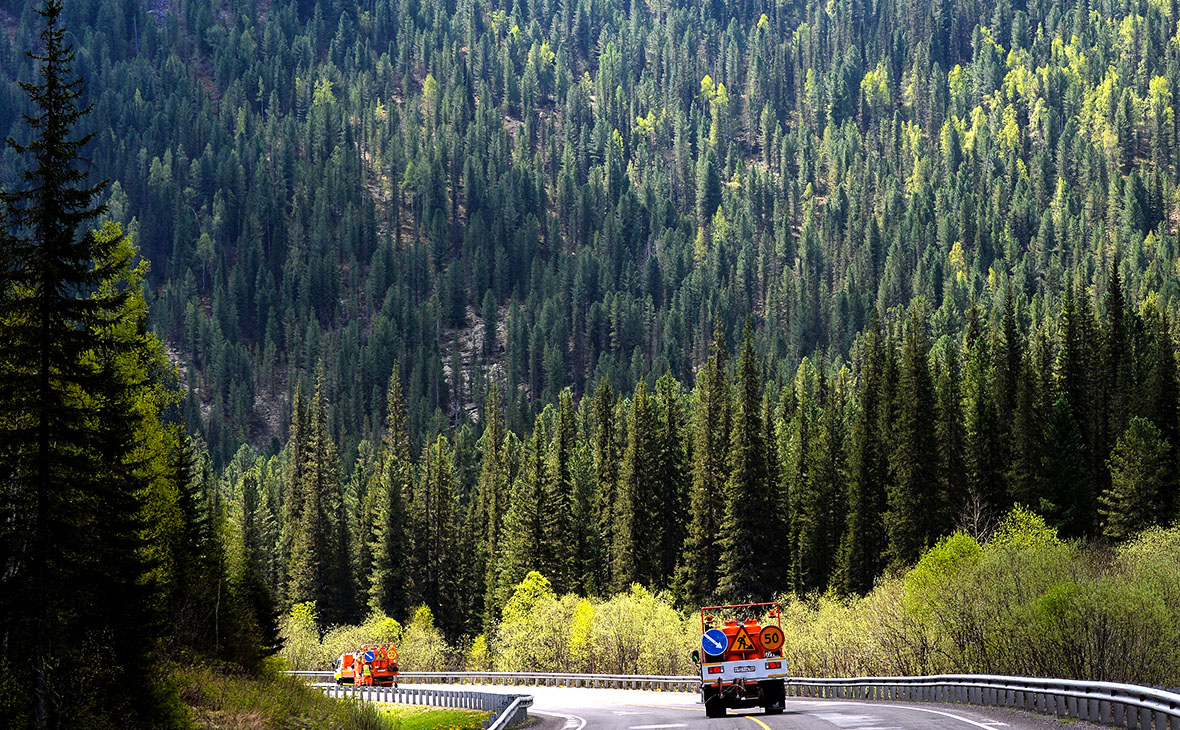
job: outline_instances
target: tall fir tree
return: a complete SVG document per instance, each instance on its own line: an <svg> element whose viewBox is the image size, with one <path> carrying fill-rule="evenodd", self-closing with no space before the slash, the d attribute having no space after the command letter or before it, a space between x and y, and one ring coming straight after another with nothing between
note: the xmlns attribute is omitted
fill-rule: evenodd
<svg viewBox="0 0 1180 730"><path fill-rule="evenodd" d="M689 456L686 449L685 416L684 400L679 382L667 371L656 383L656 481L653 487L653 510L659 533L657 572L661 586L668 584L672 579L686 535L685 528L687 517L686 505L689 479Z"/></svg>
<svg viewBox="0 0 1180 730"><path fill-rule="evenodd" d="M621 454L618 425L616 419L616 402L609 377L599 384L592 399L591 414L593 423L592 444L596 488L595 517L604 557L598 581L601 586L614 585L611 556L613 552L617 531L615 515Z"/></svg>
<svg viewBox="0 0 1180 730"><path fill-rule="evenodd" d="M33 135L26 146L7 140L16 155L29 160L20 185L0 193L7 220L0 221L3 273L0 280L0 504L6 516L0 538L0 664L6 676L21 677L28 691L0 702L7 721L17 726L55 727L92 714L127 724L167 722L152 716L156 682L148 676L149 691L133 688L131 678L152 663L148 653L162 629L151 609L156 599L143 558L143 496L151 481L143 468L152 447L144 438L145 415L137 400L148 383L139 382L147 316L124 276L134 251L117 227L80 232L106 210L98 202L107 182L90 183L89 166L80 155L92 136L76 132L90 108L81 106L85 82L74 74L74 53L61 23L62 3L48 0L36 11L44 21L40 53L30 52L36 80L19 84L30 100L31 113L21 117ZM105 659L84 679L64 668L79 646Z"/></svg>
<svg viewBox="0 0 1180 730"><path fill-rule="evenodd" d="M542 515L543 537L542 565L547 566L551 583L558 594L567 592L572 589L576 567L574 560L576 537L574 530L575 486L574 477L574 453L576 445L576 417L571 390L565 389L559 396L558 410L550 450L549 477L544 486L544 511Z"/></svg>
<svg viewBox="0 0 1180 730"><path fill-rule="evenodd" d="M506 427L503 415L499 387L494 381L488 392L483 417L485 428L481 438L482 456L477 498L479 541L478 558L483 568L483 615L485 628L490 627L498 615L496 601L497 586L496 569L501 549L502 529L508 504L509 474L505 447Z"/></svg>
<svg viewBox="0 0 1180 730"><path fill-rule="evenodd" d="M409 608L405 586L407 571L404 565L407 543L404 500L411 474L408 416L397 366L391 375L386 401L387 405L386 431L383 435L374 476L375 482L371 490L376 508L376 520L369 538L372 558L371 572L368 578L368 604L371 610L380 610L391 616L404 616Z"/></svg>
<svg viewBox="0 0 1180 730"><path fill-rule="evenodd" d="M720 538L725 502L725 486L728 476L728 453L730 434L731 395L726 364L727 358L724 334L719 324L715 329L710 356L698 376L695 397L691 493L689 502L690 520L680 568L679 582L686 600L691 605L701 605L717 597L720 559Z"/></svg>
<svg viewBox="0 0 1180 730"><path fill-rule="evenodd" d="M1121 541L1148 527L1166 522L1171 512L1169 500L1175 493L1177 480L1170 460L1169 447L1160 429L1143 417L1133 417L1126 430L1119 438L1110 458L1112 485L1100 497L1100 513L1103 519L1103 534L1112 540Z"/></svg>
<svg viewBox="0 0 1180 730"><path fill-rule="evenodd" d="M937 470L938 450L935 438L937 418L935 396L927 358L929 348L919 307L913 307L906 329L895 399L890 466L891 477L888 493L888 507L884 517L888 542L888 557L895 565L913 564L925 548L946 529L940 518L945 513Z"/></svg>
<svg viewBox="0 0 1180 730"><path fill-rule="evenodd" d="M726 504L722 527L719 592L724 599L735 600L768 596L776 587L770 584L771 555L767 549L775 536L769 534L770 519L770 489L764 426L762 422L762 381L758 359L754 349L752 326L747 320L737 368L737 377L730 446L730 469L725 491Z"/></svg>
<svg viewBox="0 0 1180 730"><path fill-rule="evenodd" d="M542 501L548 473L542 421L539 415L535 421L532 435L526 446L521 473L513 483L502 531L506 535L502 551L499 556L497 572L498 588L497 604L502 606L511 596L516 585L532 570L543 570L541 563L544 536L542 518L544 506Z"/></svg>
<svg viewBox="0 0 1180 730"><path fill-rule="evenodd" d="M851 444L847 523L840 547L837 582L842 592L863 594L871 590L883 566L883 557L887 544L882 516L886 508L886 495L888 476L885 435L882 431L882 415L889 405L884 401L886 356L884 339L879 314L874 312L864 343L859 382L859 411L854 422Z"/></svg>
<svg viewBox="0 0 1180 730"><path fill-rule="evenodd" d="M614 591L625 591L633 581L648 586L657 585L660 578L660 525L657 516L659 494L655 491L658 478L658 436L655 406L647 391L646 382L640 379L631 402L627 432L627 442L622 464L614 518L616 533L611 557Z"/></svg>

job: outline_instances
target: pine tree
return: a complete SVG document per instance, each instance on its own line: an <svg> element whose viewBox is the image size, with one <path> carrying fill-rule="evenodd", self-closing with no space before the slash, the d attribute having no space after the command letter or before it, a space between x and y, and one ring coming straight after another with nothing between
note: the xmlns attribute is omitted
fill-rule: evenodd
<svg viewBox="0 0 1180 730"><path fill-rule="evenodd" d="M307 445L302 473L303 479L297 488L301 503L298 509L299 521L295 531L289 563L290 569L288 593L292 604L314 601L324 624L343 622L348 616L349 587L346 583L345 556L337 522L340 516L337 457L334 444L327 430L327 403L321 369L311 404Z"/></svg>
<svg viewBox="0 0 1180 730"><path fill-rule="evenodd" d="M690 521L680 571L684 595L689 605L701 605L716 598L718 588L718 573L720 562L720 533L724 510L725 485L728 477L728 449L729 445L731 396L726 367L726 350L723 332L718 324L715 330L710 356L697 378L690 504Z"/></svg>
<svg viewBox="0 0 1180 730"><path fill-rule="evenodd" d="M614 544L616 540L615 508L617 499L619 469L621 460L618 430L616 420L616 403L609 378L605 378L595 391L591 406L593 424L592 445L596 487L595 516L604 557L598 585L607 586L614 585L610 556L614 554Z"/></svg>
<svg viewBox="0 0 1180 730"><path fill-rule="evenodd" d="M817 588L821 572L821 512L823 508L816 488L817 484L811 473L815 458L822 452L816 443L822 440L818 432L819 407L816 402L820 385L808 359L804 358L800 365L794 381L793 394L794 402L793 415L785 426L788 430L786 453L787 506L789 521L789 583L794 591L803 592Z"/></svg>
<svg viewBox="0 0 1180 730"><path fill-rule="evenodd" d="M526 447L522 472L513 483L502 530L505 536L503 550L499 557L497 605L502 606L512 594L514 588L530 571L543 569L541 562L544 536L542 523L544 486L548 478L542 422L539 415L535 422L533 432Z"/></svg>
<svg viewBox="0 0 1180 730"><path fill-rule="evenodd" d="M967 504L967 482L964 449L965 438L959 360L959 344L952 339L946 343L942 367L939 374L936 437L939 446L938 457L938 476L939 488L944 500L943 507L945 511L941 517L943 524L951 524Z"/></svg>
<svg viewBox="0 0 1180 730"><path fill-rule="evenodd" d="M4 525L0 530L0 558L6 567L0 581L0 669L14 676L32 676L28 694L10 707L9 719L43 728L58 726L76 713L116 718L115 723L149 723L154 693L132 689L127 673L150 666L148 652L161 631L151 612L154 599L142 557L141 493L151 481L144 472L144 410L136 400L151 383L138 382L145 352L146 306L130 289L125 273L135 253L117 226L79 234L81 227L100 216L106 183L88 184L89 171L80 153L92 137L72 135L90 108L79 108L85 82L73 75L74 54L61 25L61 2L49 0L37 11L44 20L41 54L31 53L39 83L21 82L34 111L22 117L34 136L27 146L8 140L10 148L33 163L21 176L25 187L0 193L8 218L0 223L4 274L0 278L0 452ZM86 694L72 691L70 676L54 671L78 645L103 653L105 660L91 675Z"/></svg>
<svg viewBox="0 0 1180 730"><path fill-rule="evenodd" d="M730 443L730 470L725 492L726 503L722 529L722 549L719 584L721 597L732 600L765 596L776 587L769 582L771 554L767 549L772 539L768 529L771 520L766 446L762 415L762 386L757 355L754 351L752 326L747 320L737 370L736 397Z"/></svg>
<svg viewBox="0 0 1180 730"><path fill-rule="evenodd" d="M1085 508L1083 500L1079 498L1079 491L1086 489L1086 464L1081 433L1071 407L1062 394L1054 402L1046 424L1040 474L1040 502L1038 509L1050 525L1060 530L1063 535L1076 536L1082 534L1082 526L1091 516L1083 512Z"/></svg>
<svg viewBox="0 0 1180 730"><path fill-rule="evenodd" d="M1169 447L1160 430L1144 417L1133 417L1126 430L1119 438L1109 460L1112 483L1100 498L1100 513L1104 519L1103 533L1110 539L1118 541L1128 539L1141 530L1164 521L1168 512L1167 498L1174 494L1177 481L1170 460Z"/></svg>
<svg viewBox="0 0 1180 730"><path fill-rule="evenodd" d="M612 588L615 592L626 591L632 582L654 587L659 579L660 563L660 525L656 516L658 450L655 406L648 394L645 381L640 380L633 396L628 420L627 441L622 464L615 510L614 523L617 531L611 556L613 581Z"/></svg>
<svg viewBox="0 0 1180 730"><path fill-rule="evenodd" d="M407 546L404 499L411 473L408 419L398 369L395 365L391 376L386 399L387 407L386 427L378 454L373 484L370 490L375 508L375 522L364 538L369 540L369 549L372 556L370 574L366 576L368 587L368 604L371 610L380 610L389 615L403 615L409 607L404 586L407 573L404 564Z"/></svg>
<svg viewBox="0 0 1180 730"><path fill-rule="evenodd" d="M918 307L913 307L906 332L894 409L896 416L893 426L890 465L891 476L888 493L888 509L884 517L888 539L888 557L894 564L902 565L913 564L924 549L946 529L939 519L944 512L943 506L944 498L938 489L935 398L927 358L928 346L923 322Z"/></svg>
<svg viewBox="0 0 1180 730"><path fill-rule="evenodd" d="M502 413L499 387L494 381L487 396L483 419L485 423L484 433L481 438L482 450L481 468L476 505L478 514L477 525L479 541L478 556L483 567L484 591L483 608L485 629L496 619L496 601L497 587L496 570L501 550L502 528L508 504L508 467L505 449L506 427Z"/></svg>
<svg viewBox="0 0 1180 730"><path fill-rule="evenodd" d="M303 395L302 382L297 379L291 403L292 409L286 453L286 468L279 492L279 505L281 516L281 532L279 550L279 567L278 576L285 605L294 605L288 590L290 586L290 562L299 528L302 521L304 473L307 447L308 413L307 403Z"/></svg>
<svg viewBox="0 0 1180 730"><path fill-rule="evenodd" d="M560 394L557 417L550 450L551 454L549 477L544 486L544 511L542 515L543 541L542 564L548 566L549 578L557 593L569 592L574 581L575 566L573 560L576 535L573 531L573 516L575 495L574 472L574 455L576 432L575 414L571 392L567 389Z"/></svg>
<svg viewBox="0 0 1180 730"><path fill-rule="evenodd" d="M687 488L689 481L689 461L686 449L684 404L679 382L667 371L656 383L656 481L652 488L653 502L652 507L659 536L657 563L658 584L666 585L672 579L685 538Z"/></svg>
<svg viewBox="0 0 1180 730"><path fill-rule="evenodd" d="M865 340L859 381L860 389L859 410L852 431L847 525L841 542L837 582L842 592L865 594L872 588L876 577L883 567L883 556L887 545L882 517L886 508L886 491L888 482L885 437L881 430L883 413L889 405L884 400L886 355L879 315L875 311Z"/></svg>

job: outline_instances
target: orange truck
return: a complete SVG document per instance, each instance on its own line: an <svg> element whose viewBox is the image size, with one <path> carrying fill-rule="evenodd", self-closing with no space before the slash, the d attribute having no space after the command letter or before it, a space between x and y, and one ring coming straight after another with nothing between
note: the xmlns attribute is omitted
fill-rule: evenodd
<svg viewBox="0 0 1180 730"><path fill-rule="evenodd" d="M336 685L349 684L363 686L398 686L398 656L396 647L391 644L364 644L357 651L343 653L336 659L333 665Z"/></svg>
<svg viewBox="0 0 1180 730"><path fill-rule="evenodd" d="M692 658L700 670L702 699L708 718L724 717L728 709L762 707L767 714L781 714L785 706L785 679L789 673L783 654L784 634L781 625L781 607L776 602L705 607L701 609L702 649L693 651Z"/></svg>

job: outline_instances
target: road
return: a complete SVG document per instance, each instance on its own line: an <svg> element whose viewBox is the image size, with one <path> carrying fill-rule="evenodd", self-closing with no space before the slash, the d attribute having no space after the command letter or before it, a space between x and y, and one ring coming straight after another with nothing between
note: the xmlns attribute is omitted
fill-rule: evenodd
<svg viewBox="0 0 1180 730"><path fill-rule="evenodd" d="M535 702L529 714L540 718L529 730L724 730L1052 730L1064 727L1057 718L1025 714L1002 709L955 705L870 703L866 702L788 699L785 713L769 717L757 710L733 711L725 718L707 719L695 694L620 690L529 687L517 690L533 694ZM1098 730L1098 726L1071 720L1069 730Z"/></svg>

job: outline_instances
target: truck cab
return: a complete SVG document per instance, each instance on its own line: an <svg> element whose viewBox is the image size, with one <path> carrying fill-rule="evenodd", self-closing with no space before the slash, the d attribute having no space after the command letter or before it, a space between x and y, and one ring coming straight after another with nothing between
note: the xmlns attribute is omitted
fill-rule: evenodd
<svg viewBox="0 0 1180 730"><path fill-rule="evenodd" d="M785 680L788 670L783 654L784 635L781 625L781 607L776 602L705 607L701 609L702 649L693 652L693 659L700 669L702 701L708 717L723 717L728 709L762 707L767 714L780 714L785 708Z"/></svg>

